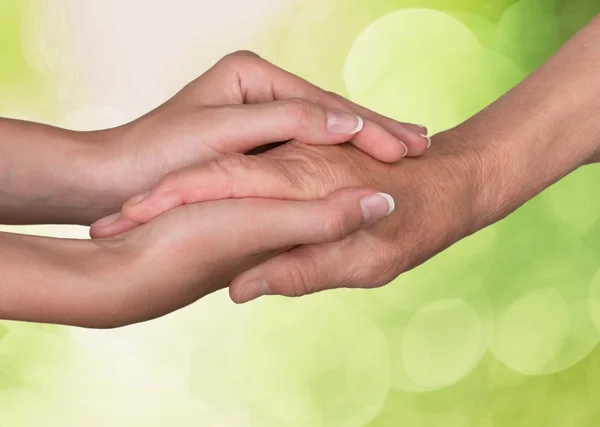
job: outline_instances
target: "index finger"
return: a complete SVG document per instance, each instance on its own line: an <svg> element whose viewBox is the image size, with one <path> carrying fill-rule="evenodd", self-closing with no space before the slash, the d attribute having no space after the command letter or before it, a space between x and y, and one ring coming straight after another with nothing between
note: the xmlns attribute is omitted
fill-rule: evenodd
<svg viewBox="0 0 600 427"><path fill-rule="evenodd" d="M206 84L200 92L197 100L201 103L217 104L238 103L259 103L296 98L301 98L329 109L342 111L361 116L367 120L380 126L407 146L409 156L417 156L422 154L430 144L430 140L426 135L428 130L423 126L406 124L384 116L353 103L341 96L324 90L302 78L282 69L251 52L236 52L225 57L202 77ZM368 145L369 135L360 134L355 137L359 145ZM229 86L230 92L222 89Z"/></svg>

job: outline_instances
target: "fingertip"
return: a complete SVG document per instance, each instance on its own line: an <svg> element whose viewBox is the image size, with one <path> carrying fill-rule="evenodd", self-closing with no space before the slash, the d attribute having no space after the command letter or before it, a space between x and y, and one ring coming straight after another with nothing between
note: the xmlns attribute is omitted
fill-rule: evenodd
<svg viewBox="0 0 600 427"><path fill-rule="evenodd" d="M328 111L326 115L327 119L326 127L329 133L335 135L345 135L350 136L358 133L364 128L364 120L359 116L345 112L335 111Z"/></svg>
<svg viewBox="0 0 600 427"><path fill-rule="evenodd" d="M144 201L151 193L150 191L141 194L133 197L124 203L124 205L134 206Z"/></svg>
<svg viewBox="0 0 600 427"><path fill-rule="evenodd" d="M425 133L426 134L421 134L421 136L427 140L427 144L426 149L429 149L431 146L431 142L432 142L430 137Z"/></svg>
<svg viewBox="0 0 600 427"><path fill-rule="evenodd" d="M364 121L362 117L360 116L356 116L358 122L356 128L350 133L352 134L356 134L363 130L364 125Z"/></svg>
<svg viewBox="0 0 600 427"><path fill-rule="evenodd" d="M136 222L129 220L125 218L121 218L116 221L107 225L92 225L89 234L92 239L105 238L112 237L123 233L139 226L140 224Z"/></svg>
<svg viewBox="0 0 600 427"><path fill-rule="evenodd" d="M258 279L254 280L250 280L240 284L237 288L230 287L230 296L233 302L237 304L244 304L271 293L269 284L264 279Z"/></svg>
<svg viewBox="0 0 600 427"><path fill-rule="evenodd" d="M135 223L146 223L160 215L174 208L185 204L178 192L174 191L172 192L163 192L151 195L136 203L132 202L126 202L122 208L122 217Z"/></svg>
<svg viewBox="0 0 600 427"><path fill-rule="evenodd" d="M402 124L405 126L408 126L415 129L416 132L424 136L428 135L429 131L427 127L422 125L415 124L413 125L409 125L401 123Z"/></svg>
<svg viewBox="0 0 600 427"><path fill-rule="evenodd" d="M409 153L408 146L397 137L373 122L366 121L363 130L352 139L352 143L359 149L374 158L382 162L389 163L394 163L399 161Z"/></svg>
<svg viewBox="0 0 600 427"><path fill-rule="evenodd" d="M404 136L403 140L407 148L407 152L406 156L411 157L416 157L420 156L430 147L431 143L431 139L428 135L422 134L411 133Z"/></svg>
<svg viewBox="0 0 600 427"><path fill-rule="evenodd" d="M394 212L396 206L394 198L390 194L378 192L378 193L369 195L364 197L360 200L360 204L363 215L363 220L364 224L372 224L388 216Z"/></svg>
<svg viewBox="0 0 600 427"><path fill-rule="evenodd" d="M403 153L401 157L402 158L406 157L408 155L409 151L409 150L407 146L404 142L400 141L399 142L400 144L403 148Z"/></svg>

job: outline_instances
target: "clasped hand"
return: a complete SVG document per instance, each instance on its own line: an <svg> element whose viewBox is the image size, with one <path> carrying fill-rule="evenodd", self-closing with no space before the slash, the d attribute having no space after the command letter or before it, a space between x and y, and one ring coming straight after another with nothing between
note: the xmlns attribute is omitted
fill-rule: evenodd
<svg viewBox="0 0 600 427"><path fill-rule="evenodd" d="M333 287L350 286L375 287L391 281L399 271L419 262L415 253L401 255L393 241L399 236L409 239L415 222L423 222L429 192L416 183L427 183L430 178L418 163L401 165L404 156L418 157L431 145L425 128L385 118L334 94L322 90L278 68L251 53L241 52L228 56L156 110L128 125L103 132L119 154L112 175L127 187L129 193L139 193L124 204L121 211L95 222L90 235L115 255L113 262L128 268L116 267L106 274L106 283L126 284L115 299L126 305L117 311L128 315L117 322L124 324L150 319L182 307L213 291L229 286L233 301L245 302L265 294L301 295ZM400 207L392 219L375 224L394 212L396 199ZM441 164L437 174L453 174ZM435 247L443 247L443 236L437 236Z"/></svg>

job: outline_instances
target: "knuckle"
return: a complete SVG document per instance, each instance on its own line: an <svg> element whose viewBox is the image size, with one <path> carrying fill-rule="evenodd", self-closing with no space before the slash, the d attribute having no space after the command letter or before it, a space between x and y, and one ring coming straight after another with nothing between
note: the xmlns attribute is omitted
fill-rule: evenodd
<svg viewBox="0 0 600 427"><path fill-rule="evenodd" d="M316 266L313 258L308 256L294 258L286 272L286 276L285 281L291 284L291 296L300 296L307 295L314 292L315 286L315 280L311 272L316 271Z"/></svg>
<svg viewBox="0 0 600 427"><path fill-rule="evenodd" d="M365 244L362 250L355 258L352 264L355 268L347 277L347 284L351 287L371 289L369 288L377 288L388 284L398 276L399 261L394 257L391 247L389 250L384 248L378 244Z"/></svg>
<svg viewBox="0 0 600 427"><path fill-rule="evenodd" d="M323 232L326 242L336 242L342 240L349 235L350 221L349 216L341 209L337 207L328 206L324 215Z"/></svg>
<svg viewBox="0 0 600 427"><path fill-rule="evenodd" d="M245 50L241 49L243 50L238 50L231 53L228 56L235 58L248 59L252 60L261 59L261 57L256 53L252 51L248 50Z"/></svg>
<svg viewBox="0 0 600 427"><path fill-rule="evenodd" d="M366 284L370 288L374 288L383 286L389 283L399 275L398 270L400 263L393 254L394 253L392 248L388 249L378 247L376 251L370 254L378 254L378 256L369 256L365 269L369 277Z"/></svg>
<svg viewBox="0 0 600 427"><path fill-rule="evenodd" d="M247 170L250 162L247 156L240 154L236 153L232 153L225 156L219 157L212 161L212 165L226 176L235 177Z"/></svg>
<svg viewBox="0 0 600 427"><path fill-rule="evenodd" d="M356 182L356 176L344 162L337 161L335 154L336 147L321 147L308 145L295 141L290 141L284 148L273 153L272 159L286 177L293 185L302 190L307 197L314 198L322 198L336 190L353 186L360 186L361 182Z"/></svg>
<svg viewBox="0 0 600 427"><path fill-rule="evenodd" d="M332 91L327 90L326 92L325 90L325 95L328 97L333 99L337 101L339 101L343 98L340 95Z"/></svg>
<svg viewBox="0 0 600 427"><path fill-rule="evenodd" d="M234 197L239 193L237 190L237 183L252 166L252 162L249 157L242 154L234 153L218 158L212 161L210 165L211 173L221 177L221 184L224 188L227 197Z"/></svg>
<svg viewBox="0 0 600 427"><path fill-rule="evenodd" d="M283 104L283 108L286 114L290 119L293 123L299 125L303 127L308 125L312 116L313 110L312 106L307 101L300 99L290 99Z"/></svg>
<svg viewBox="0 0 600 427"><path fill-rule="evenodd" d="M240 50L231 53L223 57L218 63L221 67L238 69L249 65L256 64L263 60L260 56L253 52L246 50Z"/></svg>
<svg viewBox="0 0 600 427"><path fill-rule="evenodd" d="M160 182L156 185L152 191L155 193L161 193L166 191L170 191L176 189L180 186L181 176L182 172L178 171L173 171L175 172L170 172L163 176Z"/></svg>

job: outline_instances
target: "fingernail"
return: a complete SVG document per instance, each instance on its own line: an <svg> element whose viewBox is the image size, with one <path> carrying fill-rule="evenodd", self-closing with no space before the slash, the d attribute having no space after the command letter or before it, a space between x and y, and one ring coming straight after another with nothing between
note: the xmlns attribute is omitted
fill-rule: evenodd
<svg viewBox="0 0 600 427"><path fill-rule="evenodd" d="M428 128L426 126L420 125L416 125L422 129L422 133L424 137L425 136L428 134Z"/></svg>
<svg viewBox="0 0 600 427"><path fill-rule="evenodd" d="M427 139L427 148L430 148L431 144L431 138L425 134L421 134L420 136L421 136L426 139Z"/></svg>
<svg viewBox="0 0 600 427"><path fill-rule="evenodd" d="M408 153L408 147L401 141L399 141L402 146L403 146L404 150L405 150L403 156L402 154L402 158L406 157Z"/></svg>
<svg viewBox="0 0 600 427"><path fill-rule="evenodd" d="M327 127L329 132L333 134L355 134L361 131L364 125L364 121L361 117L346 113L333 111L329 111L327 114Z"/></svg>
<svg viewBox="0 0 600 427"><path fill-rule="evenodd" d="M391 195L384 193L377 193L372 195L364 197L360 201L361 208L363 213L363 220L365 224L375 222L391 214L395 209L395 201Z"/></svg>
<svg viewBox="0 0 600 427"><path fill-rule="evenodd" d="M245 303L253 300L265 295L269 295L269 286L267 282L263 280L254 280L246 283L242 285L241 289L238 295L238 303Z"/></svg>
<svg viewBox="0 0 600 427"><path fill-rule="evenodd" d="M130 199L125 203L129 205L134 205L139 203L146 199L150 194L149 190L148 192L135 196Z"/></svg>
<svg viewBox="0 0 600 427"><path fill-rule="evenodd" d="M90 226L95 227L102 227L110 225L114 223L118 220L119 220L121 216L121 215L120 211L118 213L105 217L97 221Z"/></svg>

